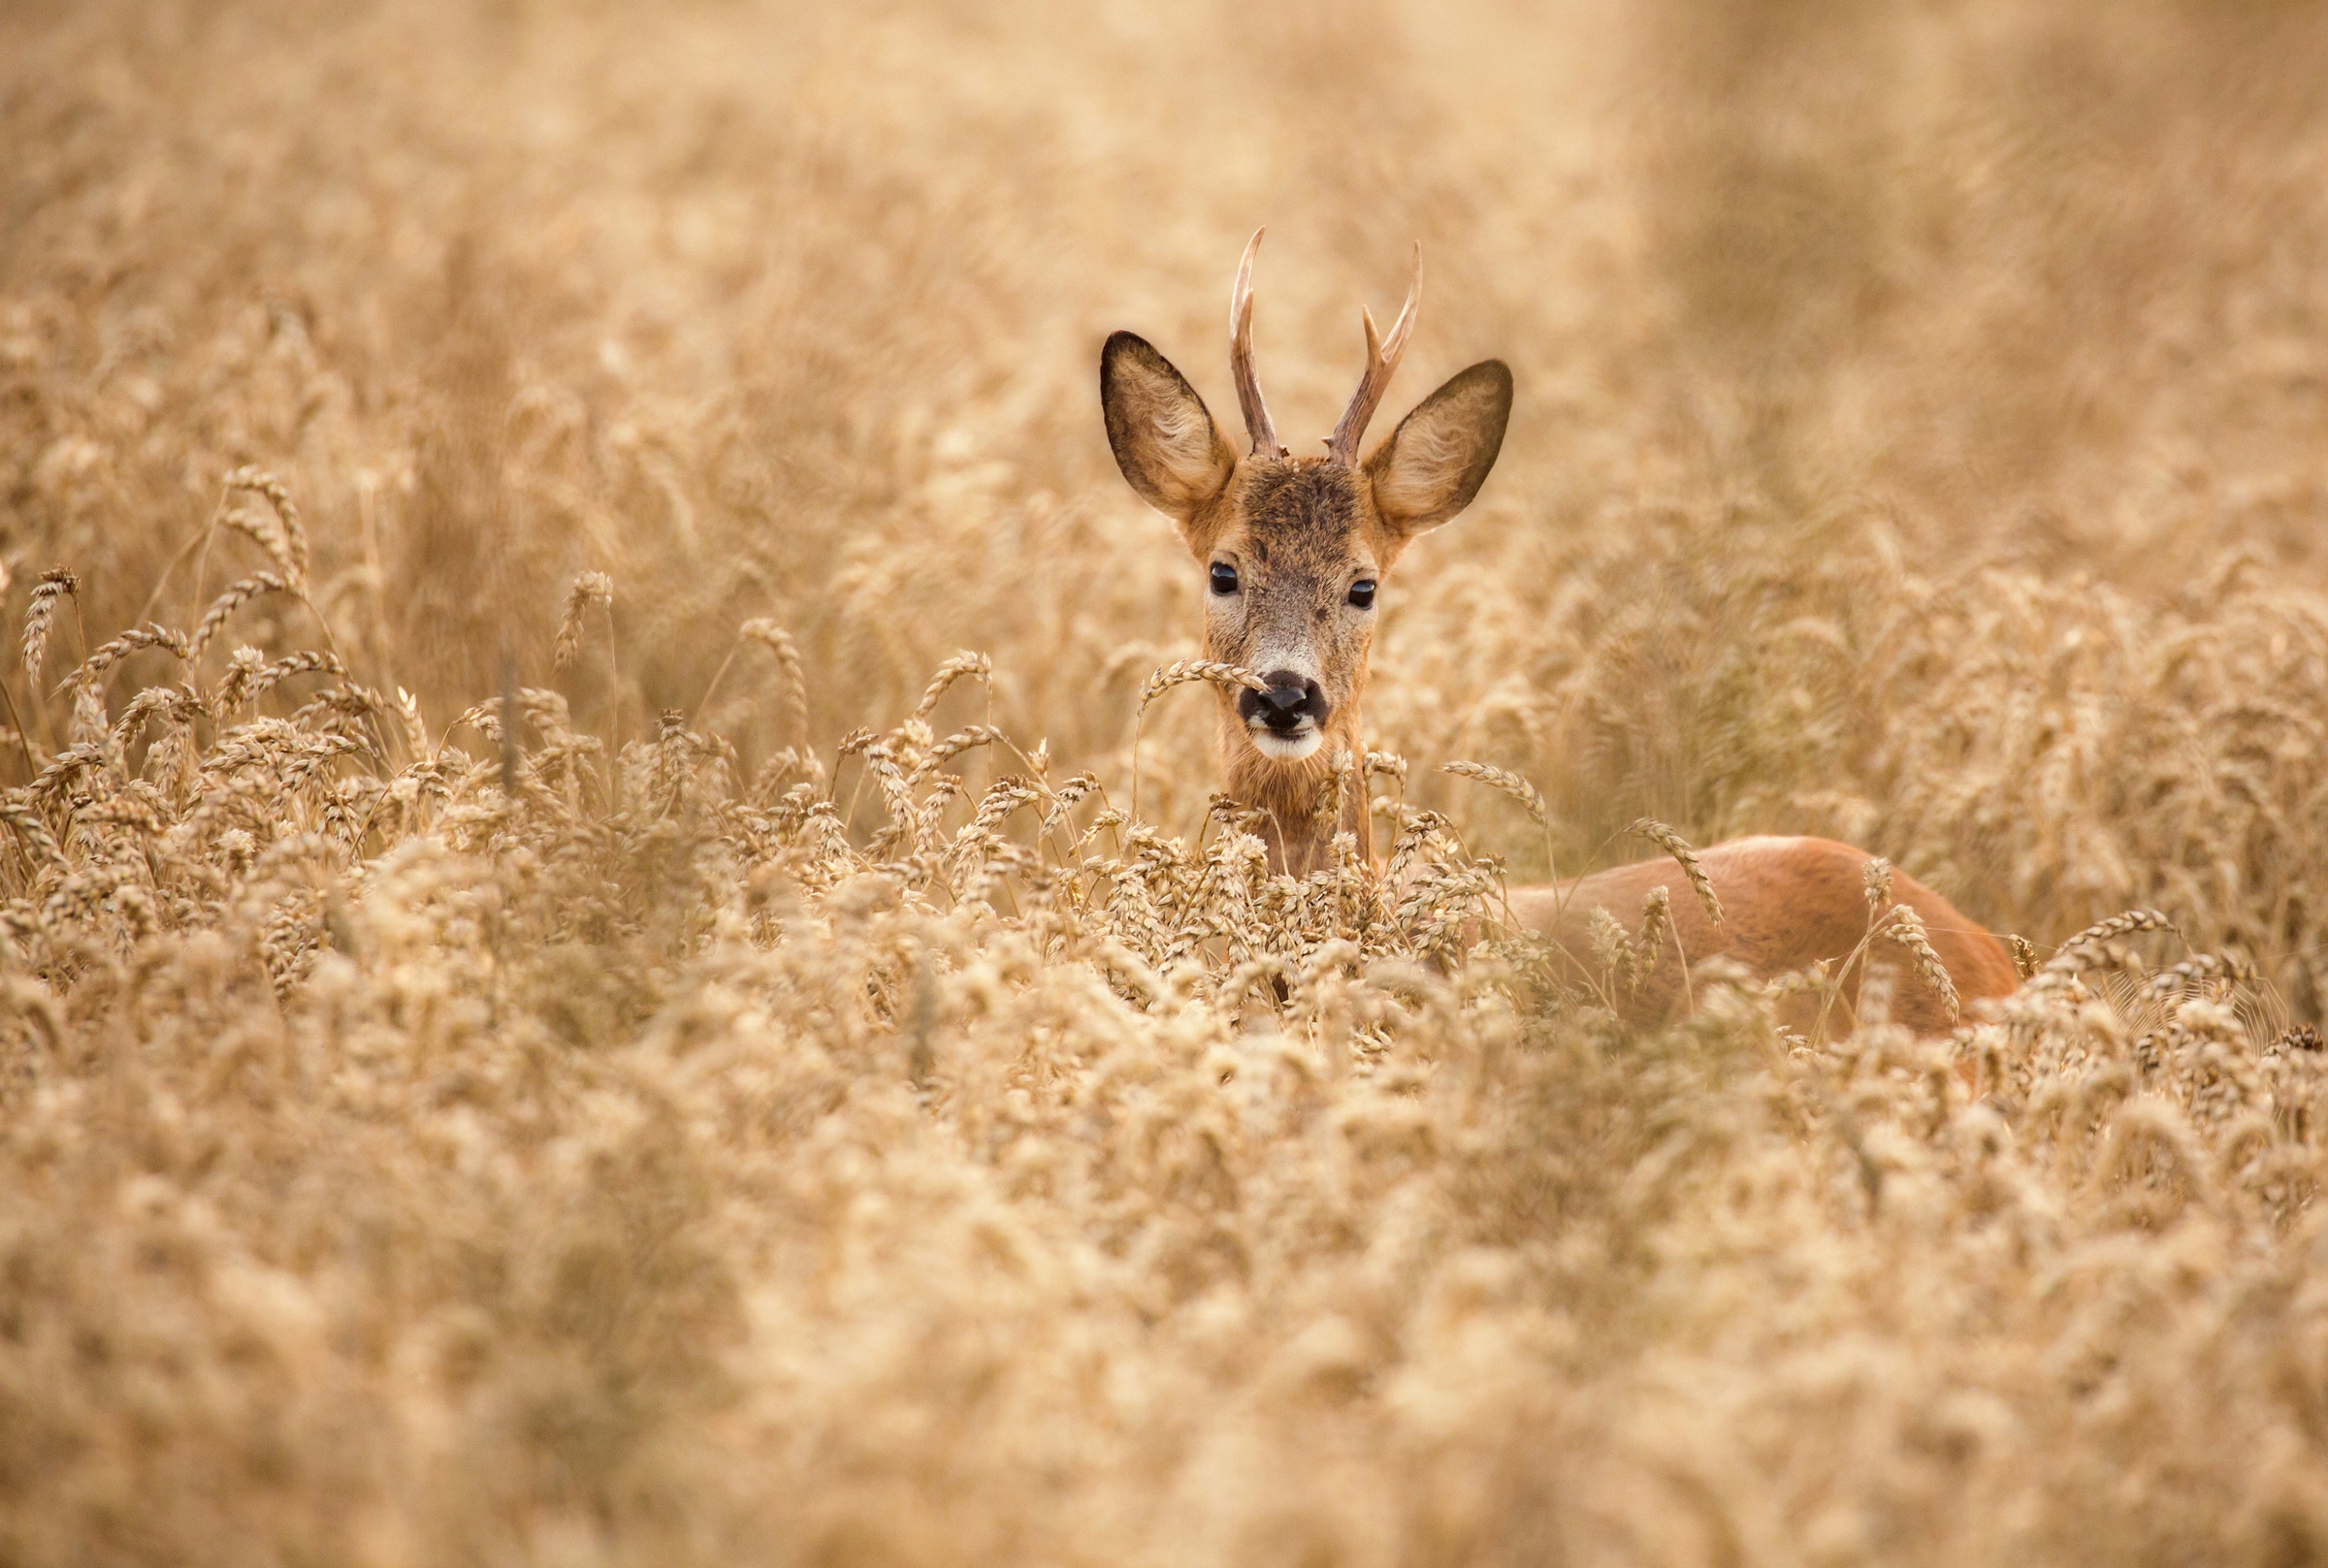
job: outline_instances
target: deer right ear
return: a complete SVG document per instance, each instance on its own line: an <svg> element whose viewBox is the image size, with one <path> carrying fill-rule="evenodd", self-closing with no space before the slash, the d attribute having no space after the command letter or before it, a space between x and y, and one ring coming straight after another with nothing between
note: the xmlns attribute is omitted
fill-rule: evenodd
<svg viewBox="0 0 2328 1568"><path fill-rule="evenodd" d="M1490 359L1459 372L1417 406L1364 463L1377 504L1387 524L1408 537L1450 521L1470 504L1494 465L1504 440L1513 398L1513 378L1504 363Z"/></svg>
<svg viewBox="0 0 2328 1568"><path fill-rule="evenodd" d="M1147 503L1184 523L1227 486L1236 465L1235 451L1213 423L1200 397L1181 374L1146 340L1126 331L1109 336L1101 360L1101 397L1110 444L1124 478Z"/></svg>

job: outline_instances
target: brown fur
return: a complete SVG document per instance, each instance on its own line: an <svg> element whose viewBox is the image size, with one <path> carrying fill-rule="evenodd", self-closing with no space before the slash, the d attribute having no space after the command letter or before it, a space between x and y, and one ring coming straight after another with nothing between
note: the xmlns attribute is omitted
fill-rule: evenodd
<svg viewBox="0 0 2328 1568"><path fill-rule="evenodd" d="M1698 852L1727 918L1714 926L1677 863L1665 858L1618 867L1556 884L1512 890L1510 904L1525 926L1557 942L1582 973L1592 972L1587 921L1599 907L1630 927L1637 924L1650 889L1665 887L1682 958L1691 966L1714 955L1731 958L1764 978L1825 961L1841 964L1867 935L1870 912L1863 892L1863 869L1872 856L1857 848L1824 838L1757 836L1720 844ZM1928 887L1896 871L1892 880L1893 901L1917 910L1965 1007L2017 989L2018 974L2003 944ZM1879 936L1868 956L1895 970L1890 1016L1921 1034L1945 1034L1952 1022L1939 999L1920 981L1904 950ZM1658 968L1625 1010L1631 1022L1652 1025L1674 1016L1685 1003L1684 968L1669 947ZM1865 958L1841 976L1840 999L1827 1020L1830 1034L1852 1028ZM1789 1000L1785 1021L1805 1032L1815 1023L1820 1003L1805 995Z"/></svg>
<svg viewBox="0 0 2328 1568"><path fill-rule="evenodd" d="M1245 585L1244 605L1232 613L1208 594L1205 657L1258 668L1268 662L1263 650L1303 639L1315 648L1316 676L1331 706L1320 748L1298 762L1271 758L1258 750L1230 691L1217 691L1225 780L1229 794L1271 813L1278 825L1274 849L1281 868L1300 876L1329 861L1331 834L1318 831L1314 809L1338 751L1356 762L1365 755L1360 717L1371 658L1374 616L1351 612L1343 601L1356 576L1380 577L1405 544L1372 506L1364 477L1326 459L1248 460L1221 499L1189 529L1190 548L1200 560L1225 560L1238 567ZM1352 832L1362 854L1372 856L1371 816L1362 809L1363 789L1348 788L1334 831Z"/></svg>

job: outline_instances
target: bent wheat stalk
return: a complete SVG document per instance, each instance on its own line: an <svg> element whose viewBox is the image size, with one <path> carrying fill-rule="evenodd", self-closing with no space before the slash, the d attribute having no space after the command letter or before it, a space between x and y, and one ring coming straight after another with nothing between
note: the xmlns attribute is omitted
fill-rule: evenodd
<svg viewBox="0 0 2328 1568"><path fill-rule="evenodd" d="M1653 818L1642 817L1630 824L1628 834L1645 839L1662 848L1681 867L1711 921L1718 927L1724 923L1724 912L1710 880L1693 847L1673 827Z"/></svg>
<svg viewBox="0 0 2328 1568"><path fill-rule="evenodd" d="M1138 821L1140 782L1139 755L1146 712L1154 700L1176 687L1202 681L1224 689L1239 688L1259 692L1269 690L1268 683L1253 671L1232 663L1184 658L1156 669L1143 688L1136 711L1132 752L1130 805L1130 819Z"/></svg>

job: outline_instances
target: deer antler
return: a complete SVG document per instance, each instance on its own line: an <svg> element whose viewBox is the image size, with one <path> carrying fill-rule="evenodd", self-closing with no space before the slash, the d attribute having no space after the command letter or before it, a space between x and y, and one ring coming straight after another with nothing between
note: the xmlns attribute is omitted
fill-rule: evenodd
<svg viewBox="0 0 2328 1568"><path fill-rule="evenodd" d="M1358 387L1343 416L1326 442L1331 458L1347 466L1356 466L1358 444L1400 362L1418 308L1422 278L1421 248L1418 240L1414 249L1413 275L1407 297L1386 341L1379 337L1370 311L1361 306L1367 344L1367 365Z"/></svg>
<svg viewBox="0 0 2328 1568"><path fill-rule="evenodd" d="M1251 335L1252 293L1251 274L1255 256L1265 231L1265 227L1256 231L1244 253L1233 291L1231 316L1232 338L1231 364L1244 419L1252 441L1251 454L1270 459L1280 459L1288 454L1278 441L1258 382L1253 361Z"/></svg>

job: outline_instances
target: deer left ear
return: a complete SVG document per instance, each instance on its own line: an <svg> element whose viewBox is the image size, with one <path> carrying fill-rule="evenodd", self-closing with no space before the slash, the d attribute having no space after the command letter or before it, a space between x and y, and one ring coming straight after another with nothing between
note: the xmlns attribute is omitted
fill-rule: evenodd
<svg viewBox="0 0 2328 1568"><path fill-rule="evenodd" d="M1236 455L1212 419L1199 396L1176 368L1144 339L1128 332L1116 332L1105 342L1101 366L1101 396L1108 436L1122 474L1146 502L1185 525L1227 485L1236 467Z"/></svg>
<svg viewBox="0 0 2328 1568"><path fill-rule="evenodd" d="M1416 407L1364 463L1377 509L1392 528L1408 536L1450 522L1471 503L1495 464L1504 438L1513 397L1512 375L1504 362L1491 359L1460 371Z"/></svg>

